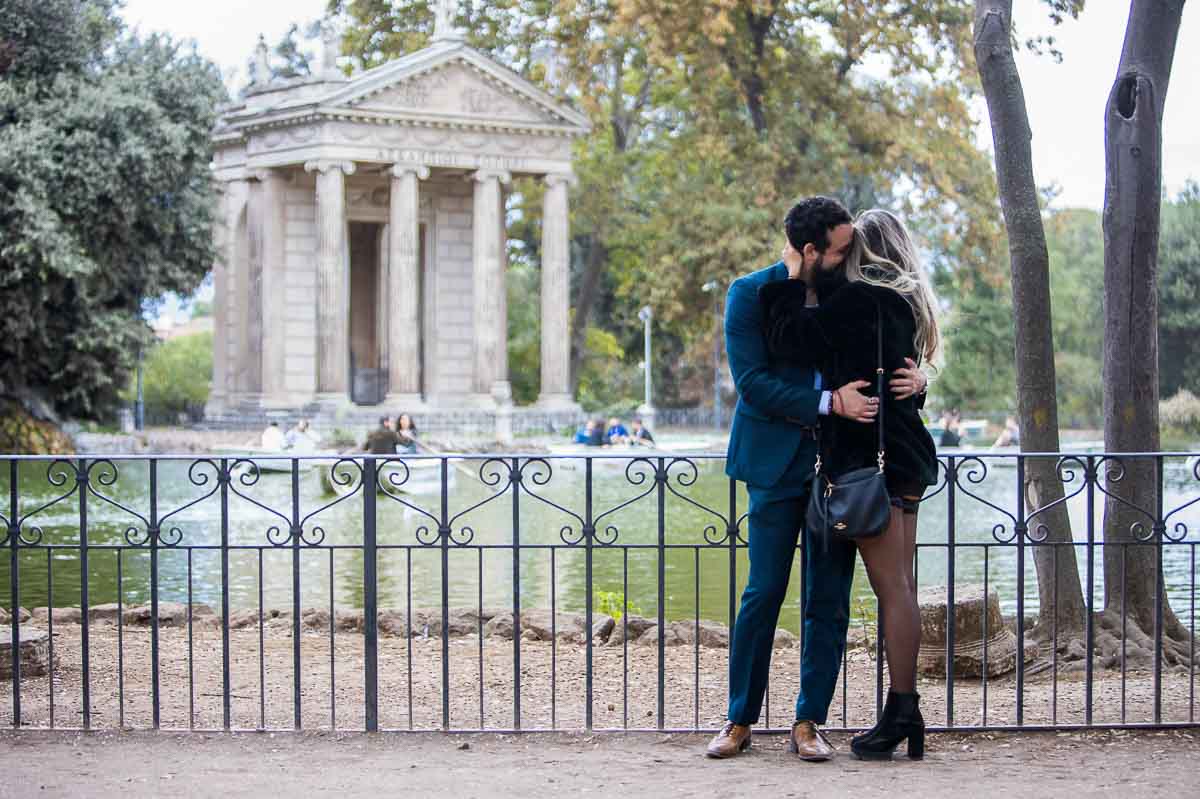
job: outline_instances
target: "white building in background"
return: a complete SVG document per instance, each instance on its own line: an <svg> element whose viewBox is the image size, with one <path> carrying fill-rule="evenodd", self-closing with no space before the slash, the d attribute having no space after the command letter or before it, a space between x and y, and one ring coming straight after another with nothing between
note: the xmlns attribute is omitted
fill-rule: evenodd
<svg viewBox="0 0 1200 799"><path fill-rule="evenodd" d="M337 41L327 41L320 73L312 77L267 83L266 45L259 45L257 80L238 103L223 110L215 134L215 174L222 188L220 258L214 269L214 372L209 417L231 419L295 413L324 416L378 415L380 407L423 415L427 427L442 415L484 426L499 412L511 414L507 351L505 193L514 176L536 176L546 183L541 296L541 397L534 409L518 409L515 414L573 420L579 412L569 390L568 187L572 180L572 141L588 131L588 120L465 43L451 25L444 1L431 46L348 79L336 67Z"/></svg>

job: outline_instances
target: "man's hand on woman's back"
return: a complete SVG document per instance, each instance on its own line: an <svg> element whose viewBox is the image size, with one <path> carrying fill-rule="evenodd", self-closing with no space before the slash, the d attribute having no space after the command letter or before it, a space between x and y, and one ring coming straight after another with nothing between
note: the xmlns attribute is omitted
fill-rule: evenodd
<svg viewBox="0 0 1200 799"><path fill-rule="evenodd" d="M878 412L878 399L874 397L869 397L861 393L861 389L865 388L871 385L870 381L860 380L846 384L832 393L831 410L836 414L844 418L863 423L873 423Z"/></svg>
<svg viewBox="0 0 1200 799"><path fill-rule="evenodd" d="M919 368L916 362L910 358L905 358L906 366L895 370L889 384L895 399L902 400L924 393L928 380L926 376Z"/></svg>

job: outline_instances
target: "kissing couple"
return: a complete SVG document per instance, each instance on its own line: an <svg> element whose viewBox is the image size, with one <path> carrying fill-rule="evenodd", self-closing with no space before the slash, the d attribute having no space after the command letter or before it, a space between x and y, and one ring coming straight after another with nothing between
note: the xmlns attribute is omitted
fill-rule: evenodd
<svg viewBox="0 0 1200 799"><path fill-rule="evenodd" d="M936 448L919 414L929 381L919 366L932 360L939 348L936 302L911 236L901 220L886 210L867 210L855 219L839 201L818 195L798 202L785 217L786 244L779 262L733 281L728 292L724 324L728 357L738 396L728 448L726 474L747 484L749 496L749 575L731 638L727 721L705 750L708 756L727 759L747 749L761 710L778 619L801 534L803 643L799 691L788 749L804 761L829 761L836 751L823 733L845 648L856 555L861 554L879 606L890 684L885 707L874 728L851 740L852 755L864 759L889 759L902 741L912 759L924 757L924 726L914 682L921 627L914 574L918 502L937 477ZM852 506L834 523L829 523L834 494L859 478L874 485L869 508ZM872 509L876 522L857 522ZM844 490L837 497L857 496Z"/></svg>

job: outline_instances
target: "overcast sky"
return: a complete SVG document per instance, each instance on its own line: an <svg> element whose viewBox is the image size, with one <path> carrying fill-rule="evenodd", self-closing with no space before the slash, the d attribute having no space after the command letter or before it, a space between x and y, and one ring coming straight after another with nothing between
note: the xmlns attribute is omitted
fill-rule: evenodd
<svg viewBox="0 0 1200 799"><path fill-rule="evenodd" d="M1057 183L1062 189L1057 205L1100 208L1104 197L1103 108L1117 68L1129 4L1124 0L1088 0L1087 9L1079 21L1070 21L1054 31L1065 59L1058 65L1048 56L1020 55L1019 62L1032 127L1035 174L1039 184ZM320 17L327 2L320 0L126 0L125 18L144 32L165 31L177 37L195 39L201 52L221 66L231 84L241 86L246 63L261 32L274 44L294 21L303 23ZM1188 178L1200 180L1200 104L1195 103L1200 70L1200 3L1193 2L1185 6L1164 119L1164 182L1169 193L1176 193ZM1051 29L1041 0L1015 0L1015 15L1022 37ZM980 139L990 146L990 135L981 124Z"/></svg>

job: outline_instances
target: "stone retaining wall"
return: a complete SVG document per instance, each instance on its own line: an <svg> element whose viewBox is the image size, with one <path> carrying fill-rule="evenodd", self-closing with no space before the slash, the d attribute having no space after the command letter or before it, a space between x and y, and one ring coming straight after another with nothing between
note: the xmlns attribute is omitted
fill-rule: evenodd
<svg viewBox="0 0 1200 799"><path fill-rule="evenodd" d="M555 639L580 644L587 642L584 613L552 613L543 609L527 609L520 613L521 640L548 641ZM514 613L505 608L450 608L448 615L448 637L477 636L512 640L514 633ZM596 645L619 646L627 641L633 646L657 646L659 634L656 620L633 615L621 620L594 612L591 638ZM377 617L379 635L390 637L441 637L444 618L440 607L413 608L410 618L402 609L380 608ZM728 648L729 632L725 625L709 621L675 621L667 623L663 636L665 646L699 645L706 648ZM332 618L326 608L306 608L301 611L300 624L305 631L328 631L332 621L335 631L361 633L364 625L362 610L336 610ZM89 623L115 625L119 619L127 626L150 626L152 617L150 605L123 607L110 603L89 607ZM43 629L52 616L54 624L82 624L83 614L79 607L35 608L31 611L20 608L22 624L31 623ZM188 625L188 605L161 601L157 609L160 627L182 627ZM209 605L192 604L191 619L193 626L221 627L221 619ZM290 609L272 608L263 610L261 622L267 628L292 627L292 613ZM260 621L258 611L242 609L230 612L230 629L256 628ZM795 647L796 637L782 628L775 633L775 648ZM0 608L0 627L10 625L9 613Z"/></svg>

